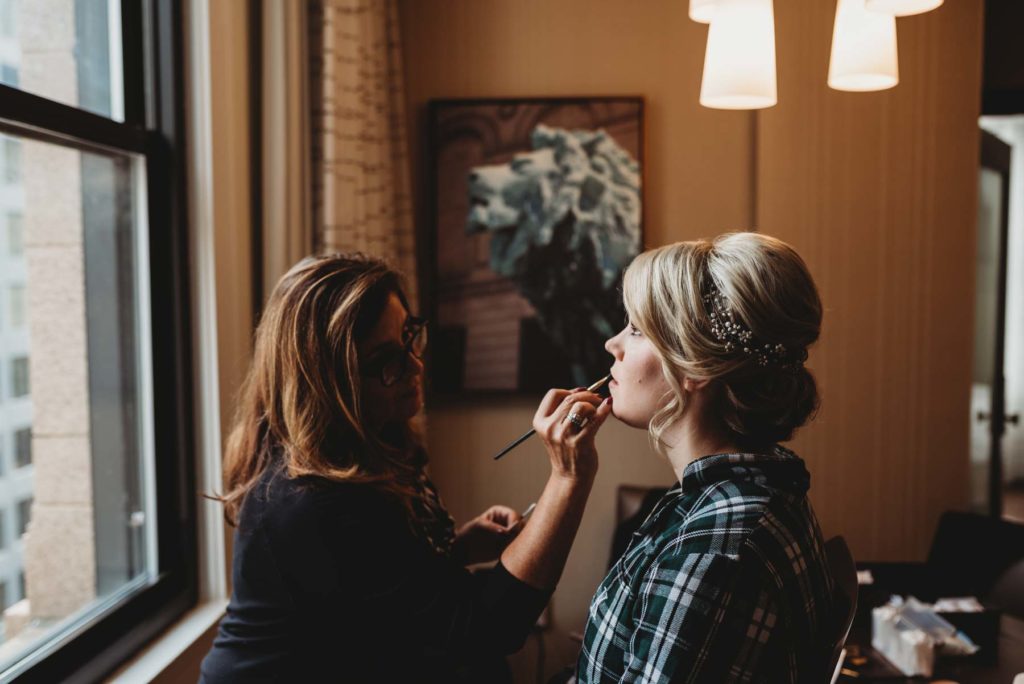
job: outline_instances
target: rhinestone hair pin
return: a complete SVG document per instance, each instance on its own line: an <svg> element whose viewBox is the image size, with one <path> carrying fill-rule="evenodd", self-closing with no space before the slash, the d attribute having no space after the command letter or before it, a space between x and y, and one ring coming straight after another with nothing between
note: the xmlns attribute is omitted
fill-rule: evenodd
<svg viewBox="0 0 1024 684"><path fill-rule="evenodd" d="M740 352L747 356L754 357L760 366L765 367L772 365L787 369L797 369L806 358L806 351L802 351L796 358L790 359L787 348L780 343L761 343L754 338L752 331L737 321L727 299L713 284L703 299L709 316L711 331L714 336L724 347L727 353Z"/></svg>

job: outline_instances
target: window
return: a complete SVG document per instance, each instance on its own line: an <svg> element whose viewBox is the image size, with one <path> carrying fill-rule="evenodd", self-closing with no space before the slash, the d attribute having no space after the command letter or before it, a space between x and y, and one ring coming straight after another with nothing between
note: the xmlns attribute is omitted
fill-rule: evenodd
<svg viewBox="0 0 1024 684"><path fill-rule="evenodd" d="M25 287L22 285L12 285L9 289L9 304L8 308L9 316L9 321L11 328L19 328L24 327L26 323L25 314Z"/></svg>
<svg viewBox="0 0 1024 684"><path fill-rule="evenodd" d="M9 602L25 599L26 620L7 621L0 635L0 682L21 678L33 681L99 680L197 602L195 498L191 459L188 263L183 183L181 0L102 0L46 2L0 0L0 55L18 74L0 67L0 215L5 233L0 240L0 327L4 327L0 358L0 424L13 438L10 472L0 480L0 492L7 503L7 558L17 565L0 569L10 588ZM45 51L36 41L45 34Z"/></svg>
<svg viewBox="0 0 1024 684"><path fill-rule="evenodd" d="M7 245L8 257L20 257L24 254L22 215L19 212L8 212L7 219Z"/></svg>
<svg viewBox="0 0 1024 684"><path fill-rule="evenodd" d="M44 2L37 0L0 0L0 36L16 50L5 50L5 57L13 52L18 64L4 63L0 68L3 83L47 98L54 101L106 116L116 121L124 121L122 104L125 85L122 81L126 64L119 59L120 46L112 45L111 27L120 32L122 20L120 3L107 0ZM44 49L23 49L38 41L45 31Z"/></svg>
<svg viewBox="0 0 1024 684"><path fill-rule="evenodd" d="M25 499L17 503L17 537L20 538L27 532L31 517L32 509L32 499Z"/></svg>
<svg viewBox="0 0 1024 684"><path fill-rule="evenodd" d="M29 366L27 357L16 357L10 360L11 386L11 398L17 398L29 395Z"/></svg>
<svg viewBox="0 0 1024 684"><path fill-rule="evenodd" d="M0 37L5 38L14 38L17 30L16 23L16 18L17 14L14 6L15 0L0 0Z"/></svg>
<svg viewBox="0 0 1024 684"><path fill-rule="evenodd" d="M3 181L9 184L18 184L21 178L21 146L18 140L6 137L3 141Z"/></svg>
<svg viewBox="0 0 1024 684"><path fill-rule="evenodd" d="M15 440L14 461L16 469L32 464L31 439L31 428L22 428L14 432Z"/></svg>
<svg viewBox="0 0 1024 684"><path fill-rule="evenodd" d="M19 84L19 72L17 66L5 63L0 65L0 82L12 86L17 87Z"/></svg>

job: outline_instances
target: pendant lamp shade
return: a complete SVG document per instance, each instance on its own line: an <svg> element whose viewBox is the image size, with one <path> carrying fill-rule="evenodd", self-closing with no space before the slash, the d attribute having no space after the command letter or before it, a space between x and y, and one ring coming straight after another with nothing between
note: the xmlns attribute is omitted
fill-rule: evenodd
<svg viewBox="0 0 1024 684"><path fill-rule="evenodd" d="M689 0L689 17L694 21L707 24L711 24L713 12L718 0Z"/></svg>
<svg viewBox="0 0 1024 684"><path fill-rule="evenodd" d="M932 10L942 5L944 0L867 0L866 6L869 11L885 13L894 16L907 16L924 13Z"/></svg>
<svg viewBox="0 0 1024 684"><path fill-rule="evenodd" d="M867 11L864 0L838 0L827 85L838 90L861 92L888 89L898 84L898 66L896 24L894 15Z"/></svg>
<svg viewBox="0 0 1024 684"><path fill-rule="evenodd" d="M717 0L708 36L700 98L700 103L705 107L721 109L758 109L774 106L777 102L774 16L772 0Z"/></svg>

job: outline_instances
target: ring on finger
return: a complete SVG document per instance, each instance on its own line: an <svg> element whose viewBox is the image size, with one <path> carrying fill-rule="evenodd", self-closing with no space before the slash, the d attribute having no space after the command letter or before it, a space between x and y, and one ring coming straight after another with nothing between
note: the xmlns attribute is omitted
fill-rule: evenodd
<svg viewBox="0 0 1024 684"><path fill-rule="evenodd" d="M567 419L577 430L582 430L589 421L588 417L584 416L573 410L568 414Z"/></svg>

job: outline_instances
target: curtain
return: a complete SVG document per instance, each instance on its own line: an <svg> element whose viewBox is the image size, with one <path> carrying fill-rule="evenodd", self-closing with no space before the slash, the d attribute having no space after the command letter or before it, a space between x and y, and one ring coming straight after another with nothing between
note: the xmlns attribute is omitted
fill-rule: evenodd
<svg viewBox="0 0 1024 684"><path fill-rule="evenodd" d="M260 180L260 234L257 241L262 268L258 274L262 287L260 308L281 276L298 260L310 254L314 248L313 230L311 225L309 80L307 41L307 12L305 3L276 0L263 0L260 6L261 44L260 118L258 124L261 139Z"/></svg>
<svg viewBox="0 0 1024 684"><path fill-rule="evenodd" d="M312 160L312 220L318 252L357 251L385 258L407 276L410 302L417 302L415 243L411 203L401 47L396 0L312 0L309 14Z"/></svg>

